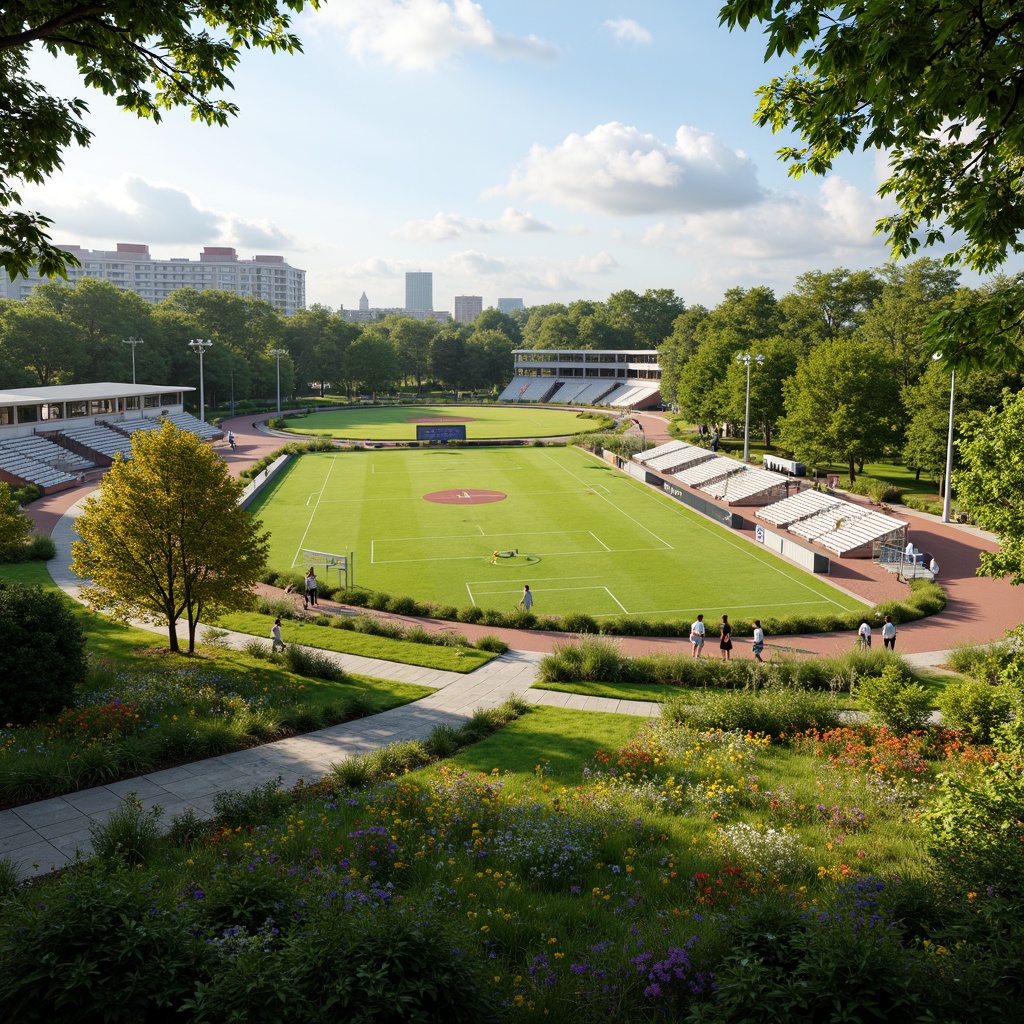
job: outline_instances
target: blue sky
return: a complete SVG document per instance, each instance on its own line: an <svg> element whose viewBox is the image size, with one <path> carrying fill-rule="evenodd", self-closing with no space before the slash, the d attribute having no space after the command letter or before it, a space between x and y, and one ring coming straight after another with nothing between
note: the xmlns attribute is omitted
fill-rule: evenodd
<svg viewBox="0 0 1024 1024"><path fill-rule="evenodd" d="M27 201L55 218L54 240L105 249L121 241L148 243L155 257L196 256L204 245L234 245L242 257L275 252L307 271L307 302L353 308L364 290L373 306L402 306L406 270L433 271L435 308L451 310L455 294L524 298L527 304L604 297L623 288L671 287L690 304L715 305L728 287L766 285L782 295L805 270L880 266L888 254L873 225L887 210L873 194L884 174L884 158L872 153L845 157L828 178L791 179L773 154L788 139L754 125L755 89L790 62L765 66L763 36L720 29L717 3L698 0L634 0L629 4L568 0L330 0L295 22L306 52L296 56L246 53L233 81L240 114L227 129L195 125L179 110L158 127L122 113L100 93L83 90L69 66L39 54L33 70L55 93L85 96L95 137L90 148L68 150L64 170L42 187L23 190Z"/></svg>

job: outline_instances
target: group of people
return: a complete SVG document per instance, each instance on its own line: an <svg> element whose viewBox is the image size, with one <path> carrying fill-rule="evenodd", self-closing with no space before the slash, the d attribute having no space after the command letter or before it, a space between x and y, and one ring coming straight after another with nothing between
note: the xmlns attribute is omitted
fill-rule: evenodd
<svg viewBox="0 0 1024 1024"><path fill-rule="evenodd" d="M896 635L896 627L889 614L885 615L881 632L885 649L895 651ZM872 641L872 628L865 618L858 630L858 645L864 648L870 648Z"/></svg>
<svg viewBox="0 0 1024 1024"><path fill-rule="evenodd" d="M696 620L691 624L690 639L694 658L699 658L703 650L707 633L703 614L699 614ZM733 648L733 643L731 638L732 628L728 620L728 615L723 614L718 629L719 650L724 660L731 660L731 652ZM764 632L759 619L754 619L753 641L751 651L756 660L763 663L762 654L764 650Z"/></svg>

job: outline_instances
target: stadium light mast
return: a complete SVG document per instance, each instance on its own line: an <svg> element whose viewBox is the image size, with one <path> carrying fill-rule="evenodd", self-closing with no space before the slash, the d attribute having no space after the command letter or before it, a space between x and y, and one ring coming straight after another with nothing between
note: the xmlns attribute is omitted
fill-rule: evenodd
<svg viewBox="0 0 1024 1024"><path fill-rule="evenodd" d="M189 341L188 345L192 350L198 354L200 367L200 420L205 422L204 378L203 361L204 351L212 346L212 341L199 339L194 339Z"/></svg>
<svg viewBox="0 0 1024 1024"><path fill-rule="evenodd" d="M953 447L954 421L955 369L951 369L950 386L950 395L947 440L943 510L942 523L949 523L951 512L951 474ZM941 353L935 353L932 358L939 361L942 357Z"/></svg>
<svg viewBox="0 0 1024 1024"><path fill-rule="evenodd" d="M134 386L136 383L136 358L135 354L136 346L145 343L143 339L132 336L128 339L123 340L122 343L131 346L132 360L132 382Z"/></svg>
<svg viewBox="0 0 1024 1024"><path fill-rule="evenodd" d="M280 357L287 354L287 350L281 349L271 349L270 354L276 356L276 372L277 394L277 414L279 418L281 414L281 394L280 371Z"/></svg>
<svg viewBox="0 0 1024 1024"><path fill-rule="evenodd" d="M749 428L750 406L750 372L752 363L759 365L764 362L764 356L760 354L741 353L736 355L736 362L746 367L746 390L744 435L743 464L749 463Z"/></svg>

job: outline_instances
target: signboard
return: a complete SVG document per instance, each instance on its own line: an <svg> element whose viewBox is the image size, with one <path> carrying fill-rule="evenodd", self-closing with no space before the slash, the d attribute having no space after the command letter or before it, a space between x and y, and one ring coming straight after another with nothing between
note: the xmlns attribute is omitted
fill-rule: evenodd
<svg viewBox="0 0 1024 1024"><path fill-rule="evenodd" d="M755 529L755 538L757 542L763 544L765 540L765 533L763 525L757 525Z"/></svg>
<svg viewBox="0 0 1024 1024"><path fill-rule="evenodd" d="M466 440L466 424L416 424L416 440L423 441Z"/></svg>

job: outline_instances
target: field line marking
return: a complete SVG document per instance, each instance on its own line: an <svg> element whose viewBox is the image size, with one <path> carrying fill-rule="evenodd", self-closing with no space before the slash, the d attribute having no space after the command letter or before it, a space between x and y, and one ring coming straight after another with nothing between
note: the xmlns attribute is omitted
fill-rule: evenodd
<svg viewBox="0 0 1024 1024"><path fill-rule="evenodd" d="M301 537L296 553L293 557L292 567L295 567L299 562L302 552L305 547L305 541L316 515L317 509L333 470L337 460L337 455L329 460L327 472L324 477L322 485L315 504L310 514L309 519Z"/></svg>
<svg viewBox="0 0 1024 1024"><path fill-rule="evenodd" d="M416 542L430 540L476 539L476 535L471 533L457 534L433 535L409 537L377 538L381 543L404 542ZM534 531L525 533L513 530L490 534L484 533L485 537L513 535L517 537L528 536L552 536L556 537L575 534L593 534L588 530L558 531Z"/></svg>
<svg viewBox="0 0 1024 1024"><path fill-rule="evenodd" d="M633 516L623 510L608 497L594 491L595 495L610 505L619 513L660 542L667 550L675 550L674 546L660 537ZM559 468L563 470L586 489L591 490L591 486L583 481L567 467L562 465L545 452L545 457Z"/></svg>
<svg viewBox="0 0 1024 1024"><path fill-rule="evenodd" d="M604 542L591 531L588 531L593 539L604 548L606 552L610 552L612 549L605 545Z"/></svg>
<svg viewBox="0 0 1024 1024"><path fill-rule="evenodd" d="M629 615L630 613L626 608L615 596L609 588L606 585L603 589L607 592L609 596L621 609L624 614Z"/></svg>

